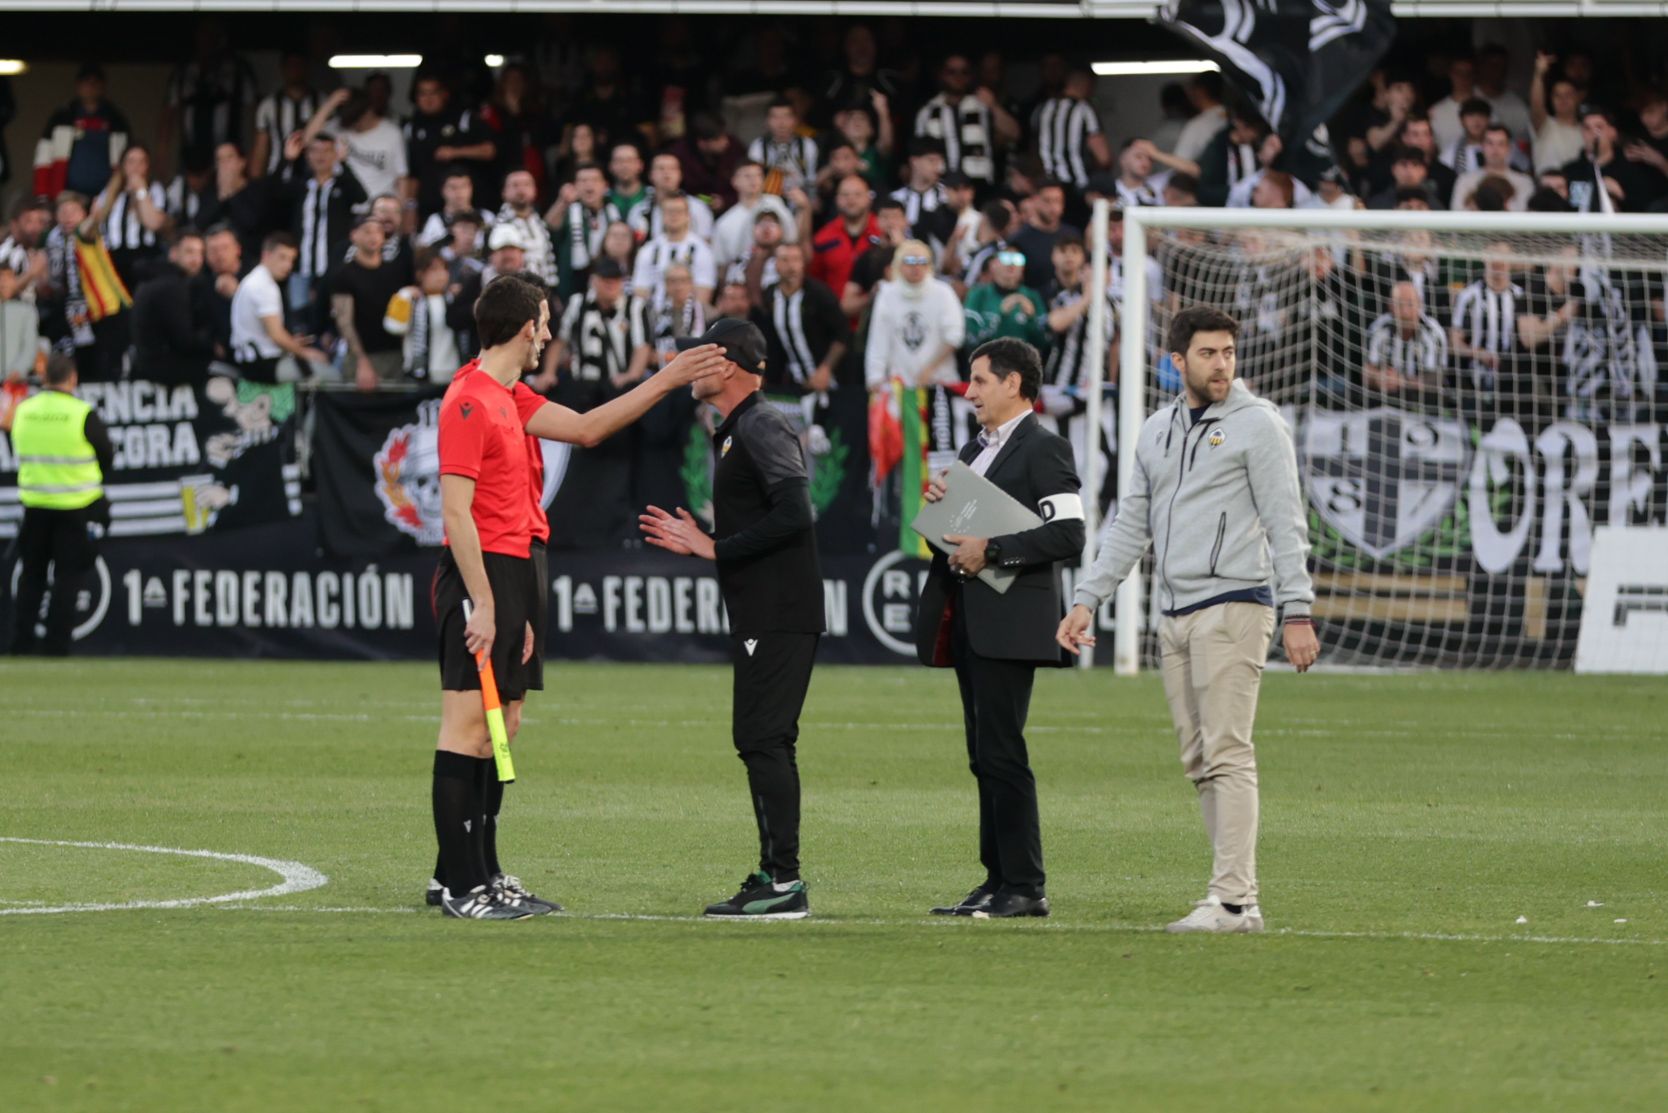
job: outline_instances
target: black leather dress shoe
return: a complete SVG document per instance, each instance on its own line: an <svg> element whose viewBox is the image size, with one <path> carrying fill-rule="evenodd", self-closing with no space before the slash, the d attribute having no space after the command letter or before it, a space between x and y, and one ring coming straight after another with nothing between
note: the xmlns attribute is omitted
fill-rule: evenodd
<svg viewBox="0 0 1668 1113"><path fill-rule="evenodd" d="M929 911L934 915L956 915L967 916L978 910L986 908L995 897L995 891L982 885L973 889L962 901L956 904L934 907Z"/></svg>
<svg viewBox="0 0 1668 1113"><path fill-rule="evenodd" d="M985 907L966 913L974 918L999 918L1044 917L1049 915L1050 910L1047 898L1042 896L1031 897L1011 892L998 893Z"/></svg>

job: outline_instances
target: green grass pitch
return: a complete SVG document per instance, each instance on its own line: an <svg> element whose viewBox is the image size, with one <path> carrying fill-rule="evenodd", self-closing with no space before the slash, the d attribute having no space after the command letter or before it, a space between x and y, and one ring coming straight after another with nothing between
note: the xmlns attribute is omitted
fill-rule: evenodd
<svg viewBox="0 0 1668 1113"><path fill-rule="evenodd" d="M804 858L815 916L804 923L712 924L690 918L741 878L755 850L741 767L728 744L728 671L710 668L557 665L529 708L501 836L507 865L576 915L508 924L448 922L419 904L433 849L428 778L437 704L432 668L413 665L81 661L0 665L0 837L203 849L299 862L329 877L323 888L229 905L32 915L53 904L192 899L276 885L269 869L222 860L0 841L0 1110L453 1110L475 1106L580 1110L1662 1110L1668 1102L1668 685L1661 680L1517 674L1269 675L1260 716L1264 937L1173 938L1154 931L1202 895L1209 859L1155 677L1040 675L1030 723L1055 916L1023 924L933 921L924 910L976 882L973 809L952 676L915 669L819 669L803 722Z"/></svg>

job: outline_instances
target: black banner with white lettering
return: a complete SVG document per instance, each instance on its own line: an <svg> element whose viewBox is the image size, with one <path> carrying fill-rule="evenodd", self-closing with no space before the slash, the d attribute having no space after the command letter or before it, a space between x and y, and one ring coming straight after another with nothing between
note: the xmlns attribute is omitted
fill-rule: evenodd
<svg viewBox="0 0 1668 1113"><path fill-rule="evenodd" d="M1297 158L1324 125L1367 78L1396 37L1390 0L1170 0L1161 10L1157 22L1203 50L1281 138L1290 160Z"/></svg>
<svg viewBox="0 0 1668 1113"><path fill-rule="evenodd" d="M143 538L106 541L96 570L78 588L74 652L79 655L205 656L222 658L435 659L434 627L430 591L437 555L432 549L369 561L325 557L316 549L316 523L307 515L299 521L195 538L190 544ZM730 660L727 619L712 563L648 550L551 552L548 657L554 660L721 662ZM913 615L926 562L894 552L875 557L829 556L822 561L828 630L817 655L823 663L913 664ZM15 584L16 564L0 567L6 583ZM11 626L8 595L0 630Z"/></svg>
<svg viewBox="0 0 1668 1113"><path fill-rule="evenodd" d="M300 478L295 456L297 399L293 385L264 385L215 376L200 386L135 381L83 384L76 393L93 406L109 430L115 453L113 473L103 478L111 508L111 537L201 534L291 518L300 512ZM22 512L16 489L17 460L8 436L0 433L0 538L15 537Z"/></svg>

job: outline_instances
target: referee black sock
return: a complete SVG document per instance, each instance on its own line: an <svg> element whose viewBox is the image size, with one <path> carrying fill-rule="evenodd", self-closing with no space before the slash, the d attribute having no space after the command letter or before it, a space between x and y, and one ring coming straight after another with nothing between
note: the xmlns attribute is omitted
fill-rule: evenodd
<svg viewBox="0 0 1668 1113"><path fill-rule="evenodd" d="M480 797L477 785L476 758L439 749L435 754L432 796L434 819L442 871L448 891L456 898L487 882L475 842L481 823Z"/></svg>
<svg viewBox="0 0 1668 1113"><path fill-rule="evenodd" d="M498 860L496 842L497 817L502 805L505 784L497 779L496 761L489 759L480 759L477 773L482 809L479 843L483 869L489 879L502 872Z"/></svg>
<svg viewBox="0 0 1668 1113"><path fill-rule="evenodd" d="M488 760L485 764L483 799L483 858L489 877L505 872L499 862L496 840L499 818L505 794L506 784L498 779L494 762Z"/></svg>

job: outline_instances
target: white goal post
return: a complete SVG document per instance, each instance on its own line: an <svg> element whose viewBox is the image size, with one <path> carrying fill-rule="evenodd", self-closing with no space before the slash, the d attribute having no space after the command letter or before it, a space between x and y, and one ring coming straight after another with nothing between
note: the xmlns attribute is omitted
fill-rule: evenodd
<svg viewBox="0 0 1668 1113"><path fill-rule="evenodd" d="M1662 292L1668 285L1668 216L1637 214L1580 214L1299 209L1222 209L1154 207L1123 210L1117 394L1117 489L1120 499L1131 483L1138 432L1156 401L1150 391L1158 338L1150 335L1157 312L1136 312L1128 307L1149 306L1148 263L1172 234L1187 233L1222 246L1213 266L1230 257L1236 238L1267 231L1270 239L1308 237L1313 245L1332 243L1394 245L1409 233L1428 232L1426 254L1441 254L1448 243L1472 245L1456 249L1453 257L1476 269L1484 265L1480 245L1500 237L1530 244L1534 262L1545 263L1554 237L1561 237L1568 268L1625 271L1653 296L1657 322L1662 319ZM1089 323L1091 358L1085 390L1089 429L1099 428L1099 411L1107 376L1099 354L1107 352L1108 314L1104 295L1109 273L1108 203L1102 199L1094 207L1090 240L1093 290ZM1117 589L1112 645L1116 673L1127 676L1139 671L1144 627L1143 572L1139 569ZM1103 529L1098 498L1086 497L1088 537L1081 572L1090 568ZM1090 451L1083 462L1083 488L1092 494L1100 490L1100 454ZM1469 441L1460 468L1492 447L1479 434L1479 428L1460 430ZM1356 387L1355 411L1364 412L1379 398ZM1648 413L1660 416L1662 392L1652 363L1650 373L1658 408ZM1612 257L1611 245L1627 238L1629 255ZM1316 377L1326 371L1317 357L1305 373ZM1248 366L1242 341L1241 374L1254 374L1259 369ZM1507 654L1485 663L1512 664L1520 662ZM1294 366L1306 357L1290 351L1282 353ZM1364 341L1367 332L1360 328L1354 341ZM1359 367L1336 370L1358 376ZM1084 664L1092 663L1092 651L1084 652Z"/></svg>

